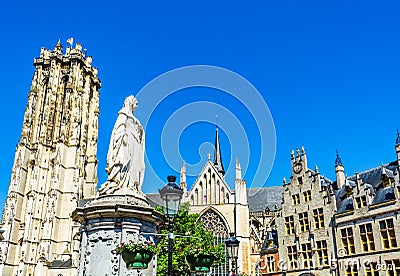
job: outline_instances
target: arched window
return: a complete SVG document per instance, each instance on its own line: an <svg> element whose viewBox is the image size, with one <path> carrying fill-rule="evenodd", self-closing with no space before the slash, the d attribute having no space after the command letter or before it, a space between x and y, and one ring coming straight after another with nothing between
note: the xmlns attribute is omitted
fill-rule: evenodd
<svg viewBox="0 0 400 276"><path fill-rule="evenodd" d="M199 194L198 201L198 205L202 205L203 203L203 198L204 194L203 185L202 181L200 181L199 186Z"/></svg>
<svg viewBox="0 0 400 276"><path fill-rule="evenodd" d="M203 213L200 218L199 221L203 223L203 227L207 230L213 233L213 235L215 238L215 245L225 242L228 237L228 229L221 216L211 209L210 209ZM229 264L226 264L218 266L212 268L212 273L209 275L223 276L228 275L229 271Z"/></svg>

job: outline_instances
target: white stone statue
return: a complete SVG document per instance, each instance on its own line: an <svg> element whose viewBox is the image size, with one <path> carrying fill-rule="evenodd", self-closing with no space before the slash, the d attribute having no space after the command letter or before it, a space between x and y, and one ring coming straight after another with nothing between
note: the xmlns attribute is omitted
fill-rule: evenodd
<svg viewBox="0 0 400 276"><path fill-rule="evenodd" d="M106 171L108 175L107 182L101 185L99 192L100 195L111 194L121 194L132 193L142 195L142 188L145 166L144 162L145 134L143 128L138 120L133 114L138 105L137 99L133 95L126 97L122 109L118 112L118 116L112 132L110 144L108 149Z"/></svg>

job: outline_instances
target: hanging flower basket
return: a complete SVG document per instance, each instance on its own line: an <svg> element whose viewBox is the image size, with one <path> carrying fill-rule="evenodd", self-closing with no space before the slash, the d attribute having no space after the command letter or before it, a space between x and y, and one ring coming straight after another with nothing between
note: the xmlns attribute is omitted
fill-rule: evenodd
<svg viewBox="0 0 400 276"><path fill-rule="evenodd" d="M124 262L125 262L128 269L144 269L148 268L148 264L152 259L153 256L156 251L156 245L152 242L146 241L142 243L133 243L132 241L128 243L120 243L116 248L116 253L121 255Z"/></svg>
<svg viewBox="0 0 400 276"><path fill-rule="evenodd" d="M215 259L214 256L210 255L198 254L197 256L189 255L186 256L186 260L190 267L190 270L194 272L209 272L212 265Z"/></svg>
<svg viewBox="0 0 400 276"><path fill-rule="evenodd" d="M122 252L122 258L126 264L127 269L147 269L148 267L148 263L152 260L153 254L152 252L145 250L130 251L126 250L127 251Z"/></svg>

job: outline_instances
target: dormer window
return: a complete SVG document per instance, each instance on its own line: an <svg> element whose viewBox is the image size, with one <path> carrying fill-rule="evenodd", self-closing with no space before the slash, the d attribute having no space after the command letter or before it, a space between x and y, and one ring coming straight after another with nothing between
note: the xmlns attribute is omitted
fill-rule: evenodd
<svg viewBox="0 0 400 276"><path fill-rule="evenodd" d="M346 197L348 197L348 198L352 196L353 192L352 188L351 188L347 186L346 187L345 189L346 193Z"/></svg>
<svg viewBox="0 0 400 276"><path fill-rule="evenodd" d="M386 175L382 175L382 179L383 187L390 187L391 185L391 179L385 174Z"/></svg>
<svg viewBox="0 0 400 276"><path fill-rule="evenodd" d="M366 207L367 205L366 196L364 195L362 196L360 196L355 198L356 202L357 209L358 208Z"/></svg>

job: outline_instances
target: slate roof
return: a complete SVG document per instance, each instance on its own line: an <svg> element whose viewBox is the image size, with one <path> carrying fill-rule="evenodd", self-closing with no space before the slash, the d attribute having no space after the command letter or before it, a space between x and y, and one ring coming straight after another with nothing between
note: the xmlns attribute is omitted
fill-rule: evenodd
<svg viewBox="0 0 400 276"><path fill-rule="evenodd" d="M374 188L378 187L381 184L382 180L382 167L384 167L388 177L392 178L394 177L393 172L396 171L396 166L389 164L387 164L359 173L360 178L364 181L363 182L371 184ZM355 181L356 177L355 175L352 176L347 179L349 179Z"/></svg>
<svg viewBox="0 0 400 276"><path fill-rule="evenodd" d="M380 189L379 189L373 199L372 204L372 205L381 203L395 199L395 196L394 191L392 186L384 188Z"/></svg>
<svg viewBox="0 0 400 276"><path fill-rule="evenodd" d="M272 187L251 188L247 188L247 192L249 208L250 212L259 211L263 211L267 206L270 210L274 210L275 203L277 203L280 209L282 194L282 186L270 186ZM160 197L159 193L151 193L146 195L150 206L154 207L158 205L162 205L164 204Z"/></svg>
<svg viewBox="0 0 400 276"><path fill-rule="evenodd" d="M393 180L396 173L398 173L397 170L396 162L391 162L391 163L379 166L363 172L359 173L359 177L363 180L362 181L365 185L364 192L369 190L369 194L374 195L372 200L371 205L379 204L385 202L395 199L395 192L392 186L384 188L382 184L382 175L386 174L390 178ZM336 197L336 201L338 213L349 211L354 209L354 203L352 197L346 198L346 187L353 189L356 187L356 174L347 178L345 184L339 189L335 189Z"/></svg>
<svg viewBox="0 0 400 276"><path fill-rule="evenodd" d="M353 198L349 197L351 198L346 198L342 201L341 202L338 207L338 213L342 213L348 211L354 210L354 207Z"/></svg>
<svg viewBox="0 0 400 276"><path fill-rule="evenodd" d="M272 187L249 188L247 190L249 209L251 212L258 211L263 211L267 206L270 210L274 210L276 202L279 209L281 205L282 196L282 192L283 186L270 186Z"/></svg>

